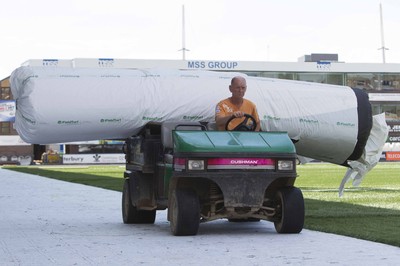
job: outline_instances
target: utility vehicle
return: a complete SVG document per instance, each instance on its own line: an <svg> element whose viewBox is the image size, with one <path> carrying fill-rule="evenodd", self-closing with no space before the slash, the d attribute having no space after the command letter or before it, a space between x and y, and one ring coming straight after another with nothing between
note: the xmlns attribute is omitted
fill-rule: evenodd
<svg viewBox="0 0 400 266"><path fill-rule="evenodd" d="M127 139L123 149L126 155L126 168L122 199L122 215L124 223L154 223L157 210L167 210L172 235L197 235L200 223L220 219L227 219L231 221L254 221L265 220L273 222L278 233L298 233L302 230L304 222L304 200L301 190L293 186L296 178L296 151L293 143L285 132L255 132L255 126L248 126L248 121L256 121L250 115L246 115L246 119L232 131L214 131L215 123L171 121L157 123L151 122L144 126L138 134ZM226 129L231 120L226 123Z"/></svg>

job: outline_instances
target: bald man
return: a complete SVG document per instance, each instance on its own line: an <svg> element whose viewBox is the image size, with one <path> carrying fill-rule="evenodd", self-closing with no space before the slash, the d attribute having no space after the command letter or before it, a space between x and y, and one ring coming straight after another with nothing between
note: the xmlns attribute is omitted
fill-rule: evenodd
<svg viewBox="0 0 400 266"><path fill-rule="evenodd" d="M256 107L254 103L244 98L245 93L247 89L247 84L245 78L240 76L236 76L231 79L231 84L229 87L232 96L219 102L216 107L215 115L215 119L217 126L217 130L225 130L225 126L228 120L233 117L238 118L233 120L230 122L228 130L231 130L241 123L245 119L238 119L244 117L244 114L248 114L254 117L257 123L256 127L256 131L260 131L260 122Z"/></svg>

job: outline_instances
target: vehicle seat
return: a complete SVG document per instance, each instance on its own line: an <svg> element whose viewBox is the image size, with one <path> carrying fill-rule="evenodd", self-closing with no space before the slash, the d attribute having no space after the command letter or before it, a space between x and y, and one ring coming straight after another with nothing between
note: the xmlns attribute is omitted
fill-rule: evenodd
<svg viewBox="0 0 400 266"><path fill-rule="evenodd" d="M167 121L162 123L161 128L161 139L164 149L164 150L173 148L173 144L172 131L175 130L206 130L205 126L203 125L199 122L193 122L171 121Z"/></svg>
<svg viewBox="0 0 400 266"><path fill-rule="evenodd" d="M207 125L207 130L209 130L213 131L217 130L217 125L215 121L211 122L208 122Z"/></svg>

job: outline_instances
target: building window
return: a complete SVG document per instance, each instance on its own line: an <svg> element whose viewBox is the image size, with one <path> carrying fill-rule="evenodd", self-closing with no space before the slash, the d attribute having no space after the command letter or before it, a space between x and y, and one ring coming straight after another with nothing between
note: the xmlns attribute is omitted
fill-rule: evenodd
<svg viewBox="0 0 400 266"><path fill-rule="evenodd" d="M10 122L0 122L0 135L10 135L12 131L12 123ZM0 87L0 100L12 100L12 95L10 87Z"/></svg>
<svg viewBox="0 0 400 266"><path fill-rule="evenodd" d="M392 74L381 74L383 75L379 75L380 80L379 78L378 83L379 81L381 91L388 92L400 92L400 75Z"/></svg>
<svg viewBox="0 0 400 266"><path fill-rule="evenodd" d="M0 135L9 135L11 132L11 123L9 122L0 122Z"/></svg>
<svg viewBox="0 0 400 266"><path fill-rule="evenodd" d="M361 73L359 74L347 74L347 86L351 86L349 87L360 89L369 92L378 90L375 77L374 74L371 74Z"/></svg>
<svg viewBox="0 0 400 266"><path fill-rule="evenodd" d="M347 85L353 88L359 88L364 90L368 92L379 92L383 93L388 92L400 92L400 74L394 74L374 73L370 74L364 73L355 74L347 74Z"/></svg>
<svg viewBox="0 0 400 266"><path fill-rule="evenodd" d="M323 73L296 73L294 79L296 80L310 82L322 83L326 83L326 80Z"/></svg>
<svg viewBox="0 0 400 266"><path fill-rule="evenodd" d="M97 145L79 145L79 148L78 153L83 154L87 154L106 153L122 153L123 144L99 144Z"/></svg>
<svg viewBox="0 0 400 266"><path fill-rule="evenodd" d="M0 90L0 99L5 100L11 100L12 98L12 96L11 91L9 87L1 87Z"/></svg>
<svg viewBox="0 0 400 266"><path fill-rule="evenodd" d="M326 76L327 74L326 78L327 84L341 85L345 85L344 79L345 81L344 74L327 73Z"/></svg>
<svg viewBox="0 0 400 266"><path fill-rule="evenodd" d="M386 120L400 120L400 106L391 104L383 104L381 107L382 112L386 113L385 114Z"/></svg>

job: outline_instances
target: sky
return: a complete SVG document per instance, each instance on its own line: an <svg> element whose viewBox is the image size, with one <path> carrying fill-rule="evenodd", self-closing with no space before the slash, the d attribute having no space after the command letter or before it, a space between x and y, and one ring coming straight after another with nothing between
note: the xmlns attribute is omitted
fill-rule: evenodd
<svg viewBox="0 0 400 266"><path fill-rule="evenodd" d="M29 59L117 58L132 59L163 59L182 60L182 56L182 5L185 9L185 32L186 60L262 61L285 62L296 62L302 55L314 53L335 53L339 55L339 61L350 63L383 63L381 36L380 17L379 7L382 3L385 49L386 63L400 63L400 1L396 0L244 0L72 0L65 1L53 0L2 0L0 7L0 79L9 76L13 70Z"/></svg>

